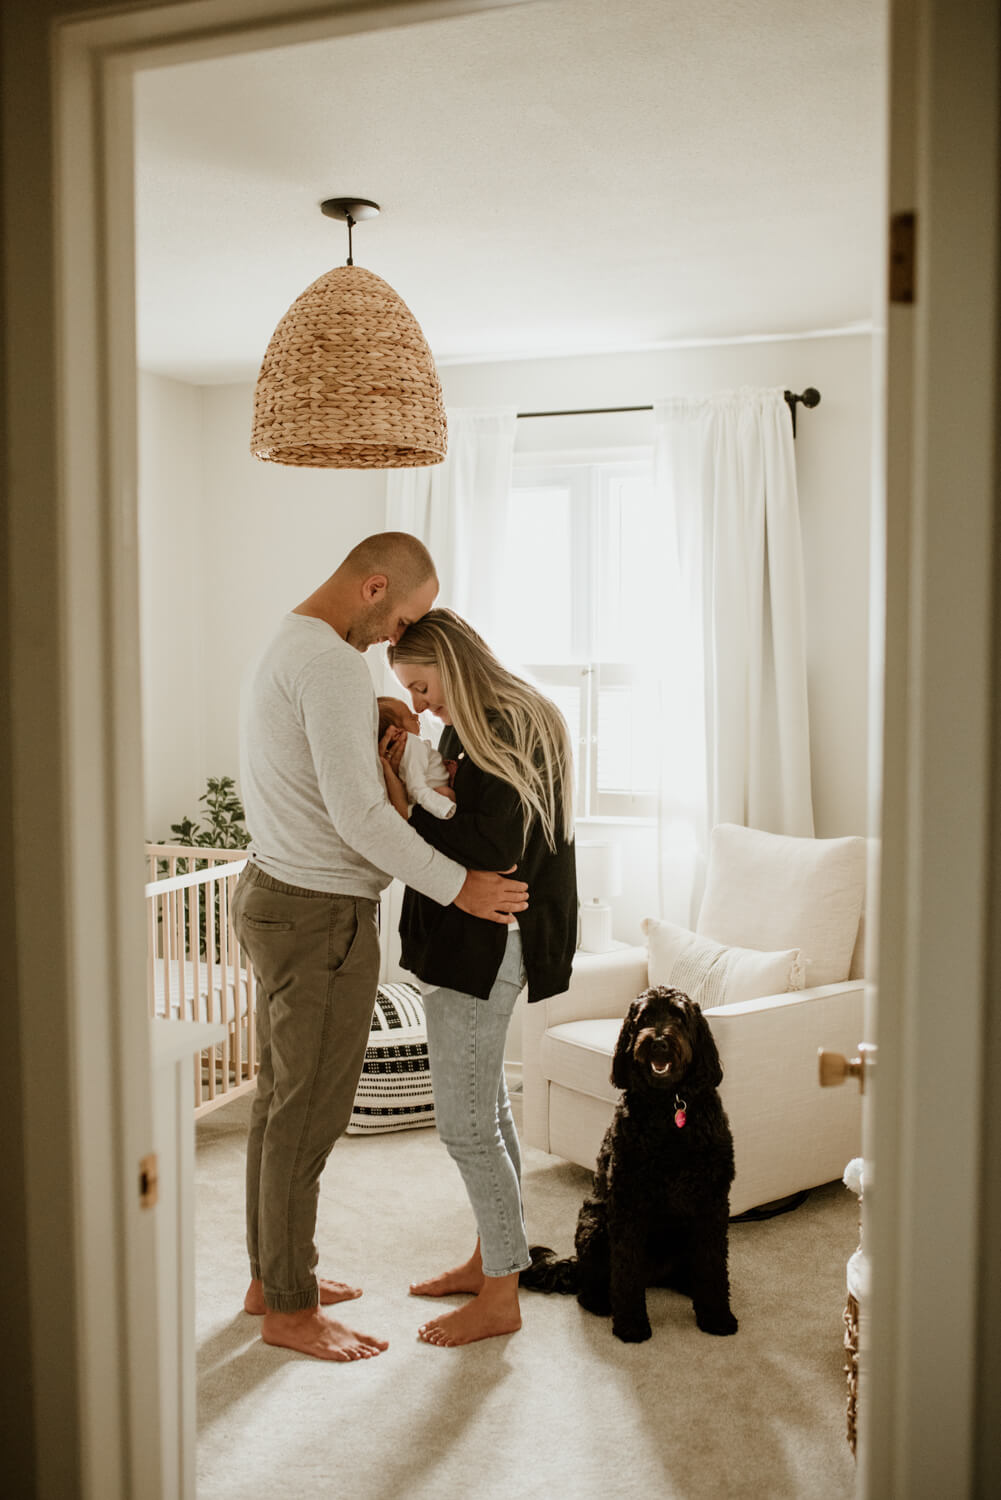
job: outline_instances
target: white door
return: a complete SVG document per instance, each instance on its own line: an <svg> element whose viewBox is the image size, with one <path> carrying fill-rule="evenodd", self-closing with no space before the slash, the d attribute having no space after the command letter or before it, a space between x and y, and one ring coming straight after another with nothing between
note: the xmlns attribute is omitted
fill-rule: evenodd
<svg viewBox="0 0 1001 1500"><path fill-rule="evenodd" d="M885 621L885 668L874 673L883 695L874 705L873 831L881 835L881 864L871 914L878 958L867 1018L867 1040L879 1048L866 1088L864 1239L872 1270L871 1306L862 1310L859 1488L871 1500L988 1494L975 1472L978 1337L984 1337L978 1267L982 1108L981 1039L985 1016L986 904L991 752L998 754L991 704L990 658L995 586L997 365L999 234L998 69L1001 35L998 6L941 0L892 0L890 41L889 236L902 283L891 302L881 290L886 330L883 376L886 454L877 454L875 579L885 559L885 600L877 600L872 619ZM914 215L913 288L908 294L908 224L900 215Z"/></svg>

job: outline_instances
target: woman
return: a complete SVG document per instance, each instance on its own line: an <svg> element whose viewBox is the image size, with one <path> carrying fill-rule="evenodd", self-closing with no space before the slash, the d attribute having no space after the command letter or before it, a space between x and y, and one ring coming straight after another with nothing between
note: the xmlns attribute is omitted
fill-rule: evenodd
<svg viewBox="0 0 1001 1500"><path fill-rule="evenodd" d="M408 887L401 916L402 964L431 989L424 999L438 1132L461 1172L477 1222L478 1240L472 1256L458 1267L410 1287L415 1296L473 1292L475 1300L423 1324L419 1336L428 1343L450 1346L515 1331L521 1326L517 1275L530 1264L520 1192L520 1150L504 1079L504 1045L512 1011L527 978L529 1004L567 990L576 938L577 904L573 836L573 768L568 731L560 713L546 697L502 666L479 635L453 611L437 608L409 627L387 655L417 714L429 710L447 726L438 749L453 764L457 811L445 822L415 806L410 821L428 843L471 868L512 871L529 884L529 906L508 928L438 904ZM402 788L385 756L387 785L397 810L406 808Z"/></svg>

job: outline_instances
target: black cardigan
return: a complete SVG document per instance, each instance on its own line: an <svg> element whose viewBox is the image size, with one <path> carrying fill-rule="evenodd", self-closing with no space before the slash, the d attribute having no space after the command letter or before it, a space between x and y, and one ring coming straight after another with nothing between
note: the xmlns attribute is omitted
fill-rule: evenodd
<svg viewBox="0 0 1001 1500"><path fill-rule="evenodd" d="M465 753L454 729L447 726L438 749L445 758L459 760L454 780L457 808L451 819L441 820L418 806L411 813L410 823L430 845L472 870L502 871L516 865L510 878L524 880L529 886L527 910L517 915L528 982L528 1002L545 999L568 989L577 931L577 897L574 846L558 837L556 852L549 849L537 817L532 823L523 849L523 822L518 796L509 784L479 769ZM407 886L401 914L402 965L425 982L487 999L500 967L508 934L507 926L466 914L454 905L444 906Z"/></svg>

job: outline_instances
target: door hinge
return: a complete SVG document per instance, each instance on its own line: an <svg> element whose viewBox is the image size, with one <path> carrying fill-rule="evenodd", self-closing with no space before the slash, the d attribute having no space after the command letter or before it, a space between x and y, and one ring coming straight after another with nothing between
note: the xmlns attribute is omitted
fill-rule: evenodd
<svg viewBox="0 0 1001 1500"><path fill-rule="evenodd" d="M158 1200L158 1161L155 1152L140 1159L139 1186L140 1206L144 1209L154 1207Z"/></svg>
<svg viewBox="0 0 1001 1500"><path fill-rule="evenodd" d="M892 215L890 222L889 249L889 302L899 304L913 304L915 300L915 262L916 216L913 210Z"/></svg>

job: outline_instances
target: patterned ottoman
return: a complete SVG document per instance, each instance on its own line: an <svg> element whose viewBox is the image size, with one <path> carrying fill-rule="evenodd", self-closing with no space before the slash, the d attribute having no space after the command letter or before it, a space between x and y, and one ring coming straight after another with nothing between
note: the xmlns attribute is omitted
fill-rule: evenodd
<svg viewBox="0 0 1001 1500"><path fill-rule="evenodd" d="M435 1119L423 1001L420 991L411 983L392 983L379 985L364 1064L347 1130L348 1134L370 1135L434 1125Z"/></svg>

